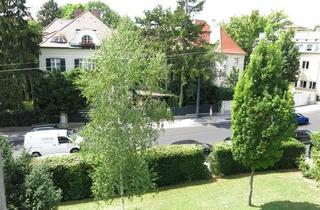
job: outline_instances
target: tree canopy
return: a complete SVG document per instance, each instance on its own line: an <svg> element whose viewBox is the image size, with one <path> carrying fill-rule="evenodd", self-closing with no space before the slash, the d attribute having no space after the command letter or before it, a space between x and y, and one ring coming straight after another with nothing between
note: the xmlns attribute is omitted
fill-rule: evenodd
<svg viewBox="0 0 320 210"><path fill-rule="evenodd" d="M234 97L234 103L232 109L232 128L233 132L232 141L232 150L234 158L252 171L251 177L250 188L252 190L252 182L255 169L262 169L273 166L275 162L281 158L282 152L280 148L281 142L292 135L295 128L293 103L293 97L290 89L290 85L298 68L297 64L299 60L296 47L292 44L293 32L287 31L277 35L278 39L262 39L254 49L251 55L249 63L241 79L237 84ZM251 192L250 190L249 201L249 205L251 205Z"/></svg>
<svg viewBox="0 0 320 210"><path fill-rule="evenodd" d="M291 25L292 23L288 18L288 16L281 11L277 11L273 12L268 15L261 15L258 10L253 10L250 15L235 16L230 18L230 21L227 23L222 23L223 27L226 31L247 54L245 61L246 66L247 65L252 51L258 38L261 33L265 32L266 27L269 26L273 31L277 31L285 28Z"/></svg>
<svg viewBox="0 0 320 210"><path fill-rule="evenodd" d="M117 195L121 197L122 205L124 209L124 196L140 195L153 187L152 176L143 157L146 151L158 137L161 125L160 121L169 115L165 102L152 97L152 92L161 92L168 67L164 55L154 49L146 48L139 32L131 21L125 18L121 22L115 33L103 43L96 56L97 61L95 69L84 73L79 82L83 94L87 99L91 107L89 114L90 120L83 130L85 139L82 149L84 157L89 161L94 162L93 175L93 191L96 197L108 200L112 199ZM139 95L140 89L151 94Z"/></svg>
<svg viewBox="0 0 320 210"><path fill-rule="evenodd" d="M48 26L55 18L59 18L60 16L60 10L57 3L53 0L49 0L43 4L37 14L37 18L41 26L44 27Z"/></svg>

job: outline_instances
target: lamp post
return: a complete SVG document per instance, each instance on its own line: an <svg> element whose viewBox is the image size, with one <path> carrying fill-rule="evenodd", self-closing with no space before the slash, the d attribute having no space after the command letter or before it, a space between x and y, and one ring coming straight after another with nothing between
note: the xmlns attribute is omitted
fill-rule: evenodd
<svg viewBox="0 0 320 210"><path fill-rule="evenodd" d="M5 210L7 209L6 206L5 188L4 183L4 174L3 169L4 165L1 153L0 151L0 210Z"/></svg>

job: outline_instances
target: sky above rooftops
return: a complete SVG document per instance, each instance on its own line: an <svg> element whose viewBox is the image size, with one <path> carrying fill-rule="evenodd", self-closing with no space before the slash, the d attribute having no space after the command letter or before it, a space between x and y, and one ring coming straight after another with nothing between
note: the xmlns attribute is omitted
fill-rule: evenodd
<svg viewBox="0 0 320 210"><path fill-rule="evenodd" d="M195 17L201 19L208 21L216 20L217 22L226 21L232 16L238 16L244 14L249 14L254 9L260 10L262 14L266 14L274 10L283 10L288 15L295 25L311 27L315 25L320 25L320 11L319 13L320 4L320 0L246 0L206 0L206 3L202 12ZM102 0L121 15L127 15L130 17L141 16L144 10L152 9L159 4L166 8L169 7L176 8L176 0ZM41 5L47 0L26 0L27 5L29 8L34 18ZM89 0L56 0L60 6L69 3L85 3Z"/></svg>

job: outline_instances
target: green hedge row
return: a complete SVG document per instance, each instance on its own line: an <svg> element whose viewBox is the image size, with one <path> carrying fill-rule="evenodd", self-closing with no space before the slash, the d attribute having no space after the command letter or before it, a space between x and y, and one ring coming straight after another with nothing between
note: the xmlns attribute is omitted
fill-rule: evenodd
<svg viewBox="0 0 320 210"><path fill-rule="evenodd" d="M210 175L207 167L204 165L205 159L202 148L200 147L195 147L176 145L169 146L159 146L151 149L147 157L148 164L152 171L156 173L157 175L155 182L158 186L163 186L177 184L183 182L187 182L196 180L207 179Z"/></svg>
<svg viewBox="0 0 320 210"><path fill-rule="evenodd" d="M207 167L204 164L205 158L203 154L202 148L177 145L172 146L160 146L151 148L146 157L150 168L156 175L155 183L158 187L163 186L177 184L182 182L186 182L209 178L210 174ZM58 157L49 157L41 159L35 159L33 164L46 164L53 175L53 179L56 186L62 189L62 198L64 201L69 200L84 199L92 196L91 190L92 182L90 175L90 172L92 168L89 164L80 159L78 154Z"/></svg>
<svg viewBox="0 0 320 210"><path fill-rule="evenodd" d="M38 122L38 118L34 112L32 111L2 111L4 112L0 112L0 127L19 126L29 126L37 122Z"/></svg>
<svg viewBox="0 0 320 210"><path fill-rule="evenodd" d="M211 170L214 175L229 175L241 173L250 171L244 167L233 159L231 149L231 144L227 143L221 143L214 146L212 151L209 157L209 161ZM282 143L283 156L275 165L274 167L265 170L277 169L281 169L298 168L298 160L305 152L305 145L300 142L294 139L290 139L287 141Z"/></svg>

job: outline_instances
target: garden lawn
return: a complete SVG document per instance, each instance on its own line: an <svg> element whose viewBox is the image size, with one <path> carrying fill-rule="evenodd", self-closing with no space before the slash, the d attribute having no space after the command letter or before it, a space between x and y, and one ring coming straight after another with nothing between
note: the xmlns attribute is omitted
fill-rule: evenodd
<svg viewBox="0 0 320 210"><path fill-rule="evenodd" d="M160 188L157 193L150 193L143 196L143 200L136 198L132 201L126 200L126 209L142 210L197 210L230 209L234 210L247 209L262 209L266 210L270 209L289 210L320 210L320 188L317 187L315 182L302 177L301 173L297 171L273 171L260 173L254 177L253 203L256 207L247 207L248 183L249 181L248 174L242 175L230 176L209 181L195 182L188 184L179 185L172 187ZM119 209L119 199L115 199L111 204L89 200L62 203L58 210L99 210L97 209L110 210Z"/></svg>

